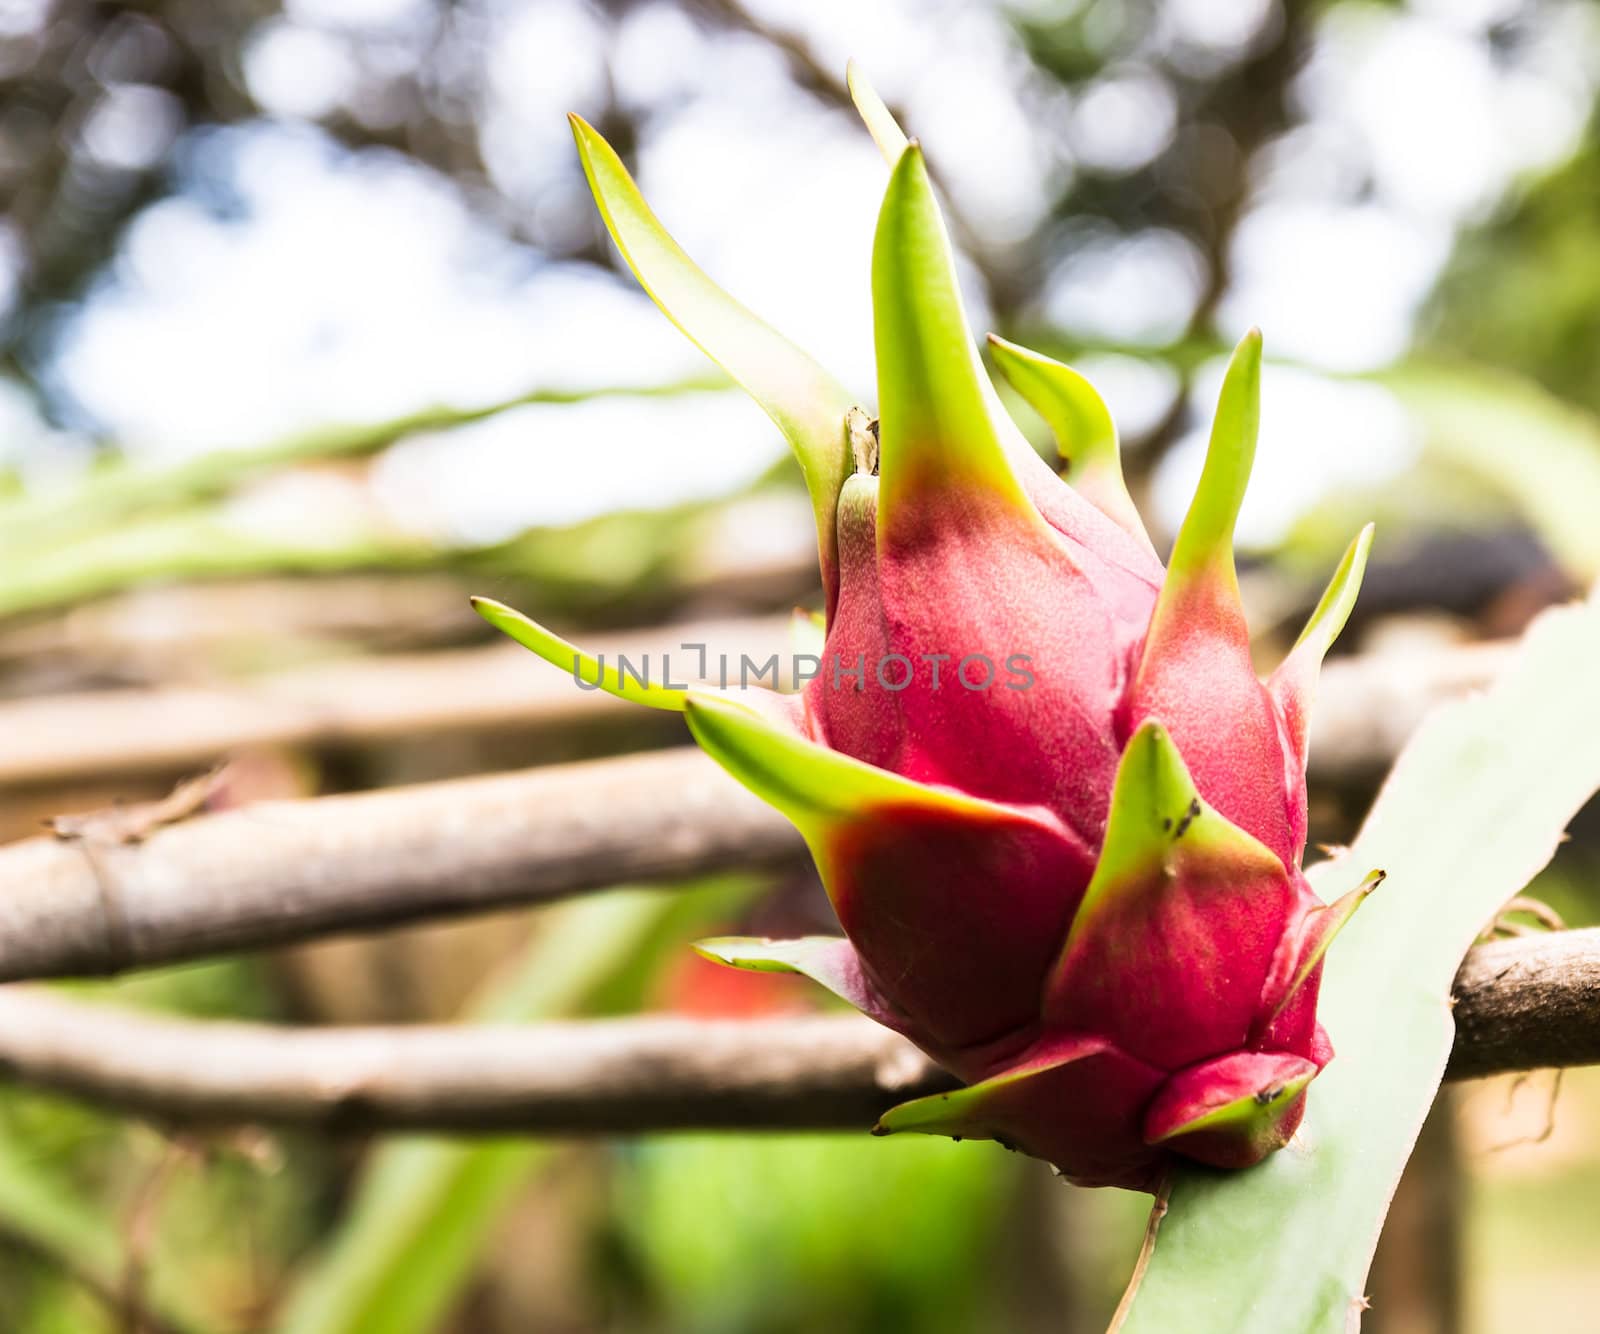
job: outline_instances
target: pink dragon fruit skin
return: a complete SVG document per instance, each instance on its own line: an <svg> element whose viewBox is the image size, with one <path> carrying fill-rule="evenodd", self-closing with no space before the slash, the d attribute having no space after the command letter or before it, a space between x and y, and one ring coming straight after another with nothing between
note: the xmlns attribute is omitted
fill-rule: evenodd
<svg viewBox="0 0 1600 1334"><path fill-rule="evenodd" d="M1308 1084L1333 1053L1314 1015L1323 951L1380 874L1325 907L1304 882L1306 714L1318 667L1353 603L1372 533L1357 537L1299 643L1265 684L1254 673L1234 568L1231 536L1253 456L1258 414L1261 339L1248 335L1228 367L1199 492L1163 569L1123 487L1109 414L1088 384L1062 364L994 339L994 360L1052 428L1072 465L1070 486L1040 461L1004 412L967 329L946 236L921 154L852 73L859 104L891 167L872 256L879 413L869 442L855 402L815 364L718 290L666 236L611 149L582 121L573 121L586 172L615 241L657 303L765 407L798 452L816 512L827 609L823 670L800 695L649 688L606 673L603 684L645 704L684 710L695 738L723 767L790 817L807 839L845 935L789 941L715 939L700 951L732 966L805 973L919 1045L966 1086L891 1109L876 1128L994 1139L1050 1161L1075 1182L1154 1190L1175 1155L1226 1168L1249 1166L1287 1142L1300 1122ZM478 602L485 617L565 669L586 661L577 649L497 603Z"/></svg>

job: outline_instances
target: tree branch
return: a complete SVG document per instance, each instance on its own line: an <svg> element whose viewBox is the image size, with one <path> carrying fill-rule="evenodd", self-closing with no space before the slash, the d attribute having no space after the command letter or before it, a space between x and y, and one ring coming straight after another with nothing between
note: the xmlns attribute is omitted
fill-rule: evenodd
<svg viewBox="0 0 1600 1334"><path fill-rule="evenodd" d="M665 881L709 872L800 863L805 851L793 827L696 751L681 749L349 796L261 804L175 823L141 838L36 838L0 849L0 980L94 974L548 900L629 881ZM1398 662L1383 658L1330 664L1321 689L1312 749L1321 777L1379 771L1430 703L1487 681L1503 650L1488 646ZM432 709L436 725L496 727L589 716L612 706L550 669L550 689L537 686L540 666L524 656L489 668L499 676L498 698L465 668L441 669L416 707ZM285 725L331 737L392 728L418 731L420 713L394 712L394 696L344 679L309 715L300 704L283 710ZM183 719L141 720L139 732L154 753L162 726L183 737ZM0 719L7 752L15 756L30 734L12 717ZM527 686L511 684L520 668Z"/></svg>
<svg viewBox="0 0 1600 1334"><path fill-rule="evenodd" d="M1517 642L1503 641L1331 659L1323 668L1311 721L1309 764L1312 782L1379 778L1394 760L1426 713L1440 702L1483 690L1512 658Z"/></svg>
<svg viewBox="0 0 1600 1334"><path fill-rule="evenodd" d="M498 644L490 648L398 655L283 671L227 685L81 691L0 702L0 787L122 774L202 768L247 747L280 745L361 745L414 737L516 731L534 736L642 714L601 692L577 690L569 676L539 663L520 648ZM1510 647L1493 644L1446 649L1405 658L1337 659L1326 667L1313 720L1312 776L1323 779L1365 777L1387 766L1429 705L1487 684ZM710 661L727 652L735 674L741 652L758 664L775 652L787 670L792 650L787 617L762 617L646 629L585 640L614 663L620 651L636 663L646 654L656 666L682 643L706 643ZM679 680L694 655L677 654Z"/></svg>
<svg viewBox="0 0 1600 1334"><path fill-rule="evenodd" d="M322 745L347 746L449 734L498 733L514 728L535 736L622 719L643 722L649 716L601 691L577 689L570 675L541 663L520 647L502 640L491 647L406 654L287 670L225 685L81 691L0 702L0 786L18 786L142 772L168 772L201 768L249 747ZM726 652L735 680L741 652L759 665L772 653L785 664L791 652L789 618L762 617L699 623L585 637L585 645L614 664L621 653L635 664L648 660L659 674L664 653L672 655L676 680L685 678L698 655L678 651L682 643L705 644L710 665Z"/></svg>
<svg viewBox="0 0 1600 1334"><path fill-rule="evenodd" d="M667 881L713 871L799 863L804 847L790 824L692 748L668 751L318 800L262 803L159 828L142 840L34 838L0 849L0 979L95 974L507 906L533 904L621 883Z"/></svg>
<svg viewBox="0 0 1600 1334"><path fill-rule="evenodd" d="M1457 1036L1446 1077L1468 1079L1506 1071L1600 1063L1600 927L1543 935L1515 937L1483 944L1469 953L1455 982Z"/></svg>
<svg viewBox="0 0 1600 1334"><path fill-rule="evenodd" d="M75 1001L42 988L0 988L0 1071L8 1077L167 1121L207 1123L259 1122L346 1130L423 1130L466 1133L610 1134L671 1130L863 1129L896 1101L951 1087L953 1082L902 1038L858 1016L709 1021L652 1017L510 1026L283 1030L252 1024L169 1019ZM1501 941L1474 949L1457 979L1457 1042L1446 1077L1457 1079L1544 1066L1600 1062L1600 928Z"/></svg>

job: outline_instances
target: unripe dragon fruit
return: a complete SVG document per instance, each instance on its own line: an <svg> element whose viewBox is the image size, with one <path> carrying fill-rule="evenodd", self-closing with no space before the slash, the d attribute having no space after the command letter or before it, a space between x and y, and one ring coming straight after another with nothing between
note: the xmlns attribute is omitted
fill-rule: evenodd
<svg viewBox="0 0 1600 1334"><path fill-rule="evenodd" d="M1247 335L1228 368L1199 489L1164 570L1123 485L1113 424L1095 390L1065 365L993 338L992 359L1056 433L1073 485L1056 477L1005 414L967 329L949 246L922 156L852 71L858 106L891 167L871 262L879 384L876 421L817 365L716 288L663 231L611 148L575 117L578 150L612 238L662 310L766 408L799 457L815 510L826 604L823 669L800 694L671 689L624 678L504 606L478 601L488 619L565 670L593 670L606 687L645 704L682 710L697 741L729 772L790 817L807 841L846 936L702 942L702 953L738 967L804 973L913 1041L966 1086L892 1108L876 1129L993 1139L1049 1161L1076 1182L1154 1190L1174 1155L1222 1167L1250 1166L1287 1142L1301 1120L1307 1086L1333 1053L1315 1014L1323 951L1381 873L1325 907L1304 881L1306 712L1321 660L1349 613L1367 556L1370 527L1352 545L1298 644L1264 684L1252 668L1232 552L1232 532L1253 456L1258 419L1260 337Z"/></svg>

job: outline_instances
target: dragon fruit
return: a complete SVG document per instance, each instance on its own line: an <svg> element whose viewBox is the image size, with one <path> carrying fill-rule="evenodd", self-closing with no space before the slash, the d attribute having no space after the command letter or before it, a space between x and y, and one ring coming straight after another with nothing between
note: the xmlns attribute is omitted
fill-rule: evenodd
<svg viewBox="0 0 1600 1334"><path fill-rule="evenodd" d="M581 119L572 120L586 174L615 243L657 305L766 409L798 455L815 512L826 609L820 671L798 694L669 687L621 674L499 603L476 601L483 616L557 665L646 705L682 710L694 736L719 764L793 820L810 847L845 936L702 941L702 953L737 967L805 974L918 1045L965 1086L893 1107L875 1129L992 1139L1049 1161L1076 1183L1155 1190L1175 1157L1240 1169L1286 1144L1301 1120L1308 1084L1333 1055L1315 1014L1323 951L1382 873L1325 906L1305 882L1307 709L1322 658L1347 617L1367 558L1370 527L1351 546L1299 642L1264 684L1253 669L1232 552L1232 533L1253 457L1259 412L1260 335L1247 335L1228 367L1198 491L1164 569L1123 484L1111 415L1086 380L1052 359L991 337L992 360L1056 434L1070 484L1044 463L1006 414L967 328L950 249L922 154L852 70L857 104L891 167L871 260L879 402L875 420L818 365L714 286L665 233L612 149Z"/></svg>

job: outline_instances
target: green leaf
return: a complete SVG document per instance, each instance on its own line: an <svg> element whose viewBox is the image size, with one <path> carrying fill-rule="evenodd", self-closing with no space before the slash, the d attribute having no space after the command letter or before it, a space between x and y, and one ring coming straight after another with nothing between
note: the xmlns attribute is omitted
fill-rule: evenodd
<svg viewBox="0 0 1600 1334"><path fill-rule="evenodd" d="M879 95L866 78L858 63L853 59L847 62L846 75L849 92L858 112L885 161L892 167L907 147L908 139Z"/></svg>
<svg viewBox="0 0 1600 1334"><path fill-rule="evenodd" d="M837 493L852 469L844 422L855 401L820 365L719 288L677 245L651 210L618 156L606 141L579 116L570 119L583 167L607 228L642 287L668 318L729 375L764 409L785 436L800 464L815 513L820 554L830 607L836 590L836 543L834 510Z"/></svg>
<svg viewBox="0 0 1600 1334"><path fill-rule="evenodd" d="M1235 526L1251 473L1259 429L1262 340L1259 331L1252 329L1236 347L1224 378L1200 482L1177 537L1169 563L1169 586L1206 575L1223 578L1237 592L1232 543Z"/></svg>
<svg viewBox="0 0 1600 1334"><path fill-rule="evenodd" d="M880 536L899 526L927 523L930 496L952 496L969 508L975 495L991 496L1016 513L1042 524L1015 474L996 423L994 395L972 339L962 305L951 249L920 148L914 142L895 163L880 212L873 249L872 276L880 413Z"/></svg>
<svg viewBox="0 0 1600 1334"><path fill-rule="evenodd" d="M1351 543L1293 648L1292 653L1304 653L1320 663L1341 632L1356 602L1369 556L1375 527L1368 523Z"/></svg>
<svg viewBox="0 0 1600 1334"><path fill-rule="evenodd" d="M130 519L141 519L225 495L258 478L307 462L370 456L407 437L467 426L524 406L539 404L576 404L609 397L668 397L727 388L720 378L696 378L661 384L596 386L588 389L534 388L511 397L468 407L434 406L383 421L319 426L256 445L207 451L173 463L150 465L119 455L98 466L78 486L0 493L0 549L35 552L42 543L78 539Z"/></svg>
<svg viewBox="0 0 1600 1334"><path fill-rule="evenodd" d="M897 1104L882 1114L871 1132L878 1136L907 1133L988 1139L1003 1135L1008 1115L1008 1102L1031 1082L1051 1076L1067 1066L1092 1060L1105 1050L1106 1043L1096 1039L1070 1038L1059 1040L1028 1059L982 1081Z"/></svg>
<svg viewBox="0 0 1600 1334"><path fill-rule="evenodd" d="M905 1024L886 999L877 993L849 940L836 936L810 936L783 940L748 937L715 937L696 942L693 948L703 957L726 966L758 972L804 975L883 1025L901 1031Z"/></svg>
<svg viewBox="0 0 1600 1334"><path fill-rule="evenodd" d="M553 1146L530 1139L466 1141L427 1137L396 1137L374 1152L341 1230L326 1253L290 1295L277 1334L423 1334L434 1329L467 1282L497 1220L530 1179L557 1152ZM654 890L614 891L560 908L507 979L486 993L465 1017L479 1023L529 1022L578 1011L641 954L668 921L676 924L670 935L681 939L685 910L704 922L709 904ZM706 884L719 916L728 910L730 893L742 898L758 883L746 877Z"/></svg>
<svg viewBox="0 0 1600 1334"><path fill-rule="evenodd" d="M990 334L988 342L994 362L1019 394L1044 418L1056 441L1059 455L1068 465L1067 480L1083 495L1128 532L1149 543L1143 523L1126 488L1120 462L1118 433L1109 409L1094 386L1079 373L1060 362Z"/></svg>
<svg viewBox="0 0 1600 1334"><path fill-rule="evenodd" d="M691 731L704 750L741 783L788 817L815 849L834 826L869 814L874 807L918 808L976 821L1026 821L1037 818L1028 812L923 784L817 744L738 700L696 689L689 694L686 715Z"/></svg>
<svg viewBox="0 0 1600 1334"><path fill-rule="evenodd" d="M1148 1144L1209 1140L1252 1146L1255 1154L1277 1150L1286 1141L1281 1128L1286 1113L1318 1073L1312 1061L1281 1052L1232 1054L1183 1072L1165 1085L1145 1113L1145 1134ZM1213 1084L1196 1097L1196 1087L1206 1080Z"/></svg>
<svg viewBox="0 0 1600 1334"><path fill-rule="evenodd" d="M918 1136L876 1141L864 1135L673 1135L636 1144L608 1186L609 1218L625 1238L644 1301L630 1303L621 1291L609 1329L702 1334L866 1334L870 1331L913 1331L917 1334L971 1334L996 1328L996 1306L1016 1281L995 1259L995 1240L1006 1235L1029 1163Z"/></svg>
<svg viewBox="0 0 1600 1334"><path fill-rule="evenodd" d="M1118 764L1101 854L1074 920L1064 954L1070 950L1073 938L1093 928L1102 906L1140 888L1161 890L1164 871L1182 860L1197 865L1220 859L1242 874L1282 875L1283 863L1268 848L1203 802L1171 736L1159 721L1146 719L1130 739Z"/></svg>
<svg viewBox="0 0 1600 1334"><path fill-rule="evenodd" d="M1294 746L1303 763L1306 751L1306 736L1311 704L1323 660L1346 623L1358 595L1371 548L1375 527L1368 523L1350 545L1296 643L1268 681L1268 688L1283 710Z"/></svg>
<svg viewBox="0 0 1600 1334"><path fill-rule="evenodd" d="M575 681L604 690L617 698L660 710L679 712L684 710L687 691L654 684L648 681L648 658L643 669L643 677L623 673L617 663L608 666L521 613L492 599L475 596L469 599L473 609L493 626L546 661L573 676Z"/></svg>
<svg viewBox="0 0 1600 1334"><path fill-rule="evenodd" d="M784 939L724 936L704 939L694 943L693 949L707 959L727 966L756 972L801 975L816 979L822 973L831 971L830 956L847 942L836 936L813 936Z"/></svg>
<svg viewBox="0 0 1600 1334"><path fill-rule="evenodd" d="M1379 869L1368 873L1360 883L1334 901L1316 910L1309 922L1297 965L1272 1010L1256 1023L1258 1030L1271 1023L1307 981L1315 968L1364 902L1387 878L1387 871Z"/></svg>
<svg viewBox="0 0 1600 1334"><path fill-rule="evenodd" d="M1248 637L1234 557L1233 534L1250 476L1258 436L1262 341L1259 331L1251 330L1235 349L1223 381L1202 474L1187 513L1177 535L1143 647L1136 677L1135 696L1143 695L1143 686L1158 675L1169 659L1181 657L1185 643L1199 639L1230 643L1247 670Z"/></svg>
<svg viewBox="0 0 1600 1334"><path fill-rule="evenodd" d="M1572 816L1600 785L1600 691L1600 605L1593 601L1540 616L1506 674L1483 696L1448 703L1432 713L1399 759L1350 853L1311 872L1320 889L1349 884L1356 868L1383 866L1390 886L1356 915L1327 959L1320 1011L1338 1054L1311 1088L1305 1124L1294 1142L1258 1167L1234 1174L1181 1169L1173 1180L1170 1205L1123 1329L1129 1334L1283 1334L1343 1334L1357 1306L1387 1205L1440 1081L1453 1036L1448 997L1459 961L1485 923L1547 863Z"/></svg>
<svg viewBox="0 0 1600 1334"><path fill-rule="evenodd" d="M58 1264L67 1278L90 1282L102 1295L121 1294L130 1262L121 1221L76 1195L61 1176L42 1169L34 1153L6 1135L0 1135L0 1226L10 1245L34 1251L50 1263ZM179 1281L163 1266L143 1294L144 1301L168 1327L183 1334L222 1327L223 1319L218 1313L199 1313L196 1284Z"/></svg>
<svg viewBox="0 0 1600 1334"><path fill-rule="evenodd" d="M620 605L651 600L693 588L716 562L705 546L721 515L750 497L774 493L773 480L767 479L664 508L609 512L569 525L531 528L506 540L491 543L437 544L366 522L332 542L326 534L259 532L234 520L223 508L207 505L170 510L156 504L153 517L126 519L74 535L20 541L27 559L0 558L0 619L109 596L148 581L191 581L380 570L389 575L404 571L446 569L504 582L538 583L542 604L589 611L601 606L614 615ZM685 562L686 549L697 557Z"/></svg>
<svg viewBox="0 0 1600 1334"><path fill-rule="evenodd" d="M1520 510L1549 544L1568 571L1585 584L1600 576L1600 470L1600 424L1592 414L1554 397L1535 384L1491 367L1411 364L1375 377L1396 395L1422 429L1427 453L1486 481Z"/></svg>

